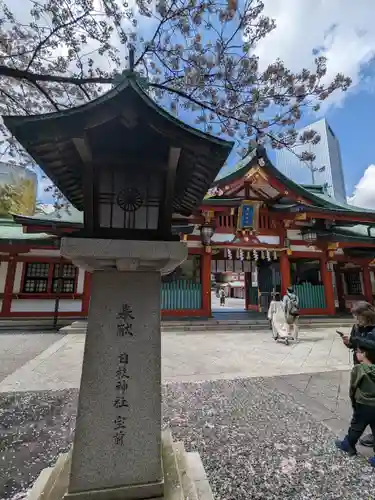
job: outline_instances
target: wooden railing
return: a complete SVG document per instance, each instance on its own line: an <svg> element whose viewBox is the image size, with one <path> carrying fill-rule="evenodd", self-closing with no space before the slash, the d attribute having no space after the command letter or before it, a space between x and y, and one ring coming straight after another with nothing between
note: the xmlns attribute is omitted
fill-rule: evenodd
<svg viewBox="0 0 375 500"><path fill-rule="evenodd" d="M197 310L202 308L202 288L200 283L194 283L188 280L180 280L162 284L161 289L161 310Z"/></svg>
<svg viewBox="0 0 375 500"><path fill-rule="evenodd" d="M229 231L227 232L232 232L235 230L237 223L237 215L220 215L216 218L217 222L217 229L221 229L224 232Z"/></svg>
<svg viewBox="0 0 375 500"><path fill-rule="evenodd" d="M324 289L324 285L313 285L309 283L302 283L304 284L295 285L295 292L299 298L300 304L301 309L325 309L326 305Z"/></svg>
<svg viewBox="0 0 375 500"><path fill-rule="evenodd" d="M259 217L259 230L276 230L277 228L277 224L276 220L271 217L268 213L268 211L262 211L261 209Z"/></svg>
<svg viewBox="0 0 375 500"><path fill-rule="evenodd" d="M219 232L235 232L237 228L237 214L233 215L224 215L216 215L216 230ZM277 231L277 221L270 216L267 210L261 209L259 217L259 231Z"/></svg>

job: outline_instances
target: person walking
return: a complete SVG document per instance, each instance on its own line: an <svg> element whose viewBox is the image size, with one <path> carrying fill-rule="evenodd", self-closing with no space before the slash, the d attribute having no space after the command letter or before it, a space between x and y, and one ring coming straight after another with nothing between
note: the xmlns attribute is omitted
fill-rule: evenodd
<svg viewBox="0 0 375 500"><path fill-rule="evenodd" d="M335 444L337 448L352 456L357 454L356 445L368 425L371 429L374 436L375 434L375 335L373 340L369 337L363 337L358 339L355 354L357 361L351 372L350 389L349 393L353 409L353 415L349 429L344 440L336 440ZM374 455L368 461L372 467L375 467L375 443L373 443Z"/></svg>
<svg viewBox="0 0 375 500"><path fill-rule="evenodd" d="M225 293L224 288L220 288L219 293L220 302L220 306L224 307L225 305L226 296Z"/></svg>
<svg viewBox="0 0 375 500"><path fill-rule="evenodd" d="M268 311L267 315L269 322L270 328L272 331L272 336L274 340L277 340L284 337L285 327L285 320L283 306L282 302L280 301L280 297L279 293L273 292L271 296L272 298Z"/></svg>
<svg viewBox="0 0 375 500"><path fill-rule="evenodd" d="M355 367L359 362L356 354L356 350L358 347L360 342L367 338L374 339L375 343L375 308L370 303L363 301L359 301L352 309L351 311L355 321L349 336L343 335L342 339L345 346L349 349L353 351L353 362ZM360 443L364 446L373 448L375 440L373 434L368 434L360 439Z"/></svg>
<svg viewBox="0 0 375 500"><path fill-rule="evenodd" d="M295 340L298 340L298 329L299 307L299 300L292 287L288 287L286 293L283 298L283 307L286 325L287 325L287 334Z"/></svg>

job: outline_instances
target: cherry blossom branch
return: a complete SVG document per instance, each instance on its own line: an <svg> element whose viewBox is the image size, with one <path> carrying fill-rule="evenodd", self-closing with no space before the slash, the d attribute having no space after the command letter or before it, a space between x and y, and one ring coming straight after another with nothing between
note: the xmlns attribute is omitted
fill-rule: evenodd
<svg viewBox="0 0 375 500"><path fill-rule="evenodd" d="M55 35L61 30L72 26L76 24L87 16L91 11L85 11L82 15L63 24L56 26L44 39L40 41L36 48L34 49L33 54L29 62L25 71L29 71L38 53L47 42Z"/></svg>

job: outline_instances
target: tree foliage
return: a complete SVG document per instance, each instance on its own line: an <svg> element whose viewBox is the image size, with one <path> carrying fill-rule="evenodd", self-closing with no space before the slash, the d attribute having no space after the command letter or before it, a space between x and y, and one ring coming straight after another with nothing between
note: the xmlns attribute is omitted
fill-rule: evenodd
<svg viewBox="0 0 375 500"><path fill-rule="evenodd" d="M22 186L16 185L5 184L2 186L0 186L0 217L9 217L13 213L19 213L19 210L22 205L23 191Z"/></svg>
<svg viewBox="0 0 375 500"><path fill-rule="evenodd" d="M0 114L33 114L69 108L90 100L105 92L122 71L129 67L129 49L135 49L133 69L149 80L151 97L169 110L194 120L201 129L220 135L233 138L243 145L252 139L269 142L274 148L291 147L297 143L318 142L319 138L315 132L309 132L298 138L294 128L306 110L315 109L334 92L347 90L351 81L340 73L331 81L327 81L327 60L323 57L317 56L311 68L292 73L280 59L263 69L256 52L257 43L275 29L275 21L263 15L264 4L259 0L0 0ZM7 136L7 146L10 151L15 147L15 141ZM303 161L312 160L312 154L304 153Z"/></svg>

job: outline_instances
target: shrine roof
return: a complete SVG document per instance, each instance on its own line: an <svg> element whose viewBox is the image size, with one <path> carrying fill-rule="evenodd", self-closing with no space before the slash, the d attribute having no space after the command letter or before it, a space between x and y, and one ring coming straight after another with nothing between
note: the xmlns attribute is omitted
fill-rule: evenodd
<svg viewBox="0 0 375 500"><path fill-rule="evenodd" d="M81 228L83 225L83 212L79 211L73 207L68 207L70 208L57 210L51 213L38 213L33 216L13 215L13 219L18 223L22 225L28 226L32 225L36 226L61 227L73 227Z"/></svg>
<svg viewBox="0 0 375 500"><path fill-rule="evenodd" d="M69 210L63 209L49 214L43 213L39 213L33 216L13 215L14 224L22 230L23 227L38 228L46 227L46 231L53 233L57 229L62 231L57 231L60 235L64 233L64 229L81 229L83 226L83 213L70 206ZM176 223L172 225L172 233L177 234L192 234L195 225ZM32 235L37 236L42 233L22 233L25 235L32 236ZM51 235L46 234L50 239Z"/></svg>
<svg viewBox="0 0 375 500"><path fill-rule="evenodd" d="M345 241L351 241L366 242L370 243L375 244L375 227L371 225L362 224L358 224L350 227L342 226L335 226L330 230L329 235L334 239Z"/></svg>
<svg viewBox="0 0 375 500"><path fill-rule="evenodd" d="M238 198L229 198L217 197L214 197L210 198L206 198L202 201L201 205L206 206L208 205L213 206L237 206L241 204L241 199L237 197Z"/></svg>
<svg viewBox="0 0 375 500"><path fill-rule="evenodd" d="M233 146L233 143L200 131L174 117L155 103L147 93L145 83L134 75L127 74L118 85L105 94L90 102L70 109L47 114L27 116L3 116L4 123L14 136L45 172L77 210L84 210L83 180L85 175L85 164L96 161L99 168L111 161L127 159L134 169L141 162L148 164L159 161L164 164L168 157L168 152L171 147L180 149L176 172L175 189L173 195L173 211L183 215L190 215L199 204L225 162Z"/></svg>
<svg viewBox="0 0 375 500"><path fill-rule="evenodd" d="M375 219L375 213L374 211L355 206L344 202L340 202L330 197L323 186L307 185L301 185L294 182L276 168L270 160L263 146L258 146L237 163L235 170L226 176L216 180L211 186L215 188L222 188L237 180L245 177L252 167L259 166L259 160L264 160L261 169L270 177L274 178L290 192L292 192L300 198L307 201L304 203L298 203L302 210L304 209L309 210L334 212L338 214L362 216L368 216ZM297 204L292 204L285 196L274 205L274 209L288 211ZM223 196L206 196L203 204L212 204L213 201L221 199L223 206L228 199Z"/></svg>
<svg viewBox="0 0 375 500"><path fill-rule="evenodd" d="M43 240L48 240L50 241L53 236L49 234L45 233L36 233L32 234L23 232L23 226L19 224L15 223L13 219L5 218L0 218L0 241L4 242L25 241L29 243L34 241L39 243Z"/></svg>
<svg viewBox="0 0 375 500"><path fill-rule="evenodd" d="M249 169L249 165L252 161L257 159L257 151L258 150L254 149L247 155L236 164L233 171L226 175L217 179L212 183L211 187L222 186L220 185L228 184L236 180L238 180L245 176Z"/></svg>
<svg viewBox="0 0 375 500"><path fill-rule="evenodd" d="M302 187L311 193L318 194L326 194L326 191L324 186L320 185L310 185L300 184L301 188Z"/></svg>

